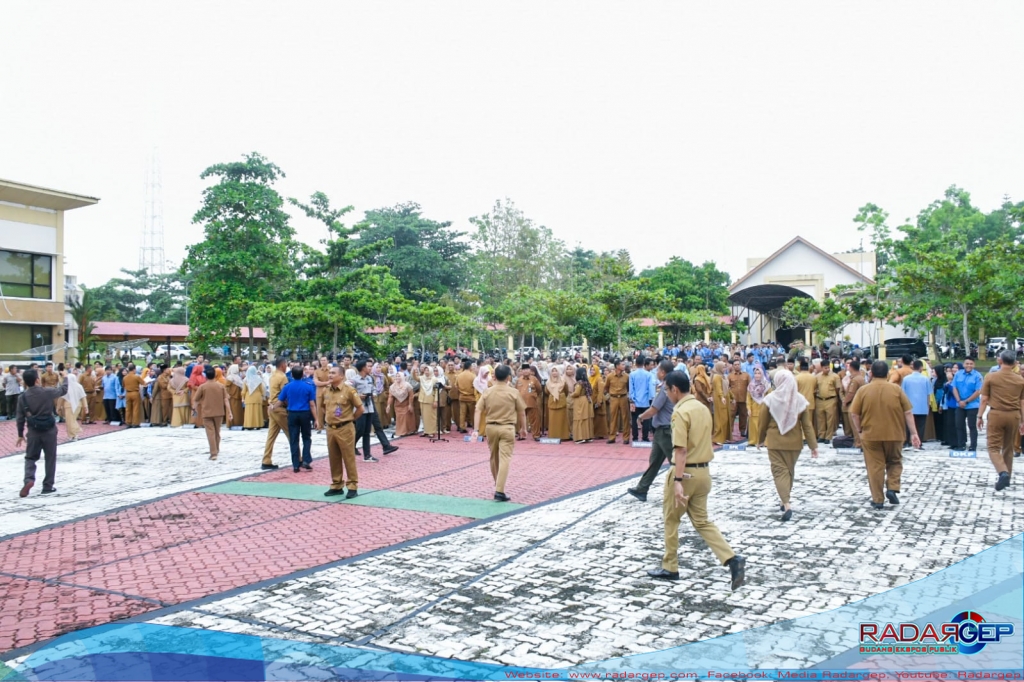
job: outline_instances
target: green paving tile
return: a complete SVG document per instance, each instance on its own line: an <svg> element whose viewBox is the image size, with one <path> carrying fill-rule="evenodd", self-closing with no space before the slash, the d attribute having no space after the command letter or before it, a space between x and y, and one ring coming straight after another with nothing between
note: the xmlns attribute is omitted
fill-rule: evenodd
<svg viewBox="0 0 1024 682"><path fill-rule="evenodd" d="M305 484L243 481L232 481L202 489L198 492L222 494L244 495L310 501L326 503L338 503L444 514L476 519L486 518L522 508L524 504L502 503L489 500L417 493L389 491L360 490L357 498L346 500L344 496L324 497L324 487Z"/></svg>

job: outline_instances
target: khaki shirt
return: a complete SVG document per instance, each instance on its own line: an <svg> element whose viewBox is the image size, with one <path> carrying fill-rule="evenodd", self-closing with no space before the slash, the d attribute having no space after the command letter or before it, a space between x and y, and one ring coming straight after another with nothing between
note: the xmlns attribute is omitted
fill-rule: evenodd
<svg viewBox="0 0 1024 682"><path fill-rule="evenodd" d="M888 381L897 385L901 385L904 378L913 372L913 368L905 365L904 366L890 370Z"/></svg>
<svg viewBox="0 0 1024 682"><path fill-rule="evenodd" d="M611 397L616 398L628 395L628 388L629 376L625 372L620 376L613 373L608 376L605 383L605 393Z"/></svg>
<svg viewBox="0 0 1024 682"><path fill-rule="evenodd" d="M851 377L849 385L843 396L843 408L848 410L857 392L865 385L865 381L863 372L858 372L857 374Z"/></svg>
<svg viewBox="0 0 1024 682"><path fill-rule="evenodd" d="M329 380L329 368L323 368L319 367L313 371L315 381L321 381L325 382ZM317 396L321 396L327 387L325 386L316 386Z"/></svg>
<svg viewBox="0 0 1024 682"><path fill-rule="evenodd" d="M540 382L532 373L526 378L520 378L517 385L517 389L527 409L536 409L539 405L539 401L541 397L542 387Z"/></svg>
<svg viewBox="0 0 1024 682"><path fill-rule="evenodd" d="M96 380L92 375L87 373L82 376L80 380L80 384L87 395L93 393L95 389Z"/></svg>
<svg viewBox="0 0 1024 682"><path fill-rule="evenodd" d="M127 373L123 380L123 387L126 393L138 392L143 384L143 380L137 375L133 373Z"/></svg>
<svg viewBox="0 0 1024 682"><path fill-rule="evenodd" d="M840 378L835 374L830 372L827 374L821 373L817 378L816 398L823 400L828 400L833 399L842 395L842 387Z"/></svg>
<svg viewBox="0 0 1024 682"><path fill-rule="evenodd" d="M355 421L355 413L358 408L362 407L362 403L355 389L343 382L338 388L332 386L324 387L323 400L325 411L325 420L328 426L332 427Z"/></svg>
<svg viewBox="0 0 1024 682"><path fill-rule="evenodd" d="M1021 402L1024 398L1024 379L1017 372L1001 370L985 375L981 395L986 398L991 410L1019 412L1021 408Z"/></svg>
<svg viewBox="0 0 1024 682"><path fill-rule="evenodd" d="M798 391L808 402L808 409L814 409L816 405L817 379L816 375L810 372L799 372L796 376Z"/></svg>
<svg viewBox="0 0 1024 682"><path fill-rule="evenodd" d="M56 387L59 382L59 375L54 372L43 371L40 376L40 380L41 386L45 388Z"/></svg>
<svg viewBox="0 0 1024 682"><path fill-rule="evenodd" d="M850 409L851 414L859 415L862 432L861 436L864 441L895 441L904 442L906 437L906 422L905 413L912 410L912 405L900 386L877 378L858 390Z"/></svg>
<svg viewBox="0 0 1024 682"><path fill-rule="evenodd" d="M460 393L457 381L458 379L458 374L454 372L446 373L446 385L448 386L449 390L448 394L451 401L456 401L460 400Z"/></svg>
<svg viewBox="0 0 1024 682"><path fill-rule="evenodd" d="M461 396L465 396L465 400L470 401L474 400L475 393L475 389L473 385L474 379L476 378L473 372L469 370L462 370L458 375L455 382L461 401Z"/></svg>
<svg viewBox="0 0 1024 682"><path fill-rule="evenodd" d="M226 409L227 393L225 387L216 381L207 381L198 388L193 399L193 403L197 406L197 411L204 418L222 417L226 416Z"/></svg>
<svg viewBox="0 0 1024 682"><path fill-rule="evenodd" d="M276 370L272 373L269 383L270 394L269 395L269 401L272 405L276 401L279 394L282 389L287 383L287 379L284 373Z"/></svg>
<svg viewBox="0 0 1024 682"><path fill-rule="evenodd" d="M750 375L741 370L738 372L732 371L729 376L729 389L735 399L739 403L745 403L747 397L748 387L751 379Z"/></svg>
<svg viewBox="0 0 1024 682"><path fill-rule="evenodd" d="M487 424L506 425L516 426L519 409L524 411L526 406L519 392L504 382L499 382L484 392L480 399L480 405L476 408L486 413Z"/></svg>
<svg viewBox="0 0 1024 682"><path fill-rule="evenodd" d="M708 408L700 403L691 395L687 395L676 404L673 410L671 420L672 439L674 448L686 447L687 451L686 464L696 464L713 461L712 433L713 425L712 414Z"/></svg>
<svg viewBox="0 0 1024 682"><path fill-rule="evenodd" d="M813 428L810 411L806 409L800 413L797 423L787 434L781 434L777 423L768 409L764 407L759 424L759 432L755 436L757 444L765 444L770 450L789 451L800 451L805 443L813 450L817 449L817 436Z"/></svg>

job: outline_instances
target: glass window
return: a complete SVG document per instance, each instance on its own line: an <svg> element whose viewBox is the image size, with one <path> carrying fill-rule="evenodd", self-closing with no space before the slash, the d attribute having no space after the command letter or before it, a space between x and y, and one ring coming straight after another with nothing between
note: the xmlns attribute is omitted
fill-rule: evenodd
<svg viewBox="0 0 1024 682"><path fill-rule="evenodd" d="M0 324L0 355L5 356L15 355L33 347L31 343L32 335L32 327L28 325Z"/></svg>
<svg viewBox="0 0 1024 682"><path fill-rule="evenodd" d="M0 251L0 285L4 296L22 298L52 299L51 279L52 275L52 257L48 255L36 255L18 252Z"/></svg>

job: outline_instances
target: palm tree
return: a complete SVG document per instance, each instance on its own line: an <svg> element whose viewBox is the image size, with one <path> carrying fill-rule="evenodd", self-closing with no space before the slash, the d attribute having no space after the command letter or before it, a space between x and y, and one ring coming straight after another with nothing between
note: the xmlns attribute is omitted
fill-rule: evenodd
<svg viewBox="0 0 1024 682"><path fill-rule="evenodd" d="M71 310L72 317L77 325L77 346L79 354L79 360L82 356L86 358L98 340L93 334L95 327L93 320L95 312L95 305L89 289L83 289L81 296L68 295L65 302Z"/></svg>

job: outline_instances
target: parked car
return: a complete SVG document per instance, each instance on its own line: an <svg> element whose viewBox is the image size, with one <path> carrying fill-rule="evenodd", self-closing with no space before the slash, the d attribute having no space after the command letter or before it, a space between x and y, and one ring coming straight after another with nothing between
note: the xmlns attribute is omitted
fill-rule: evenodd
<svg viewBox="0 0 1024 682"><path fill-rule="evenodd" d="M906 355L916 358L927 357L927 346L921 338L904 337L902 338L885 339L885 350L887 359L892 359ZM879 345L875 344L872 348L872 356L876 358L879 357Z"/></svg>
<svg viewBox="0 0 1024 682"><path fill-rule="evenodd" d="M168 344L163 344L156 347L152 354L156 358L165 358L168 353L168 347L170 350L170 356L172 361L184 361L191 360L193 356L191 350L188 346L181 344L170 344L169 348Z"/></svg>
<svg viewBox="0 0 1024 682"><path fill-rule="evenodd" d="M533 358L538 358L540 354L540 350L536 347L532 346L523 346L515 352L516 360L523 361Z"/></svg>

